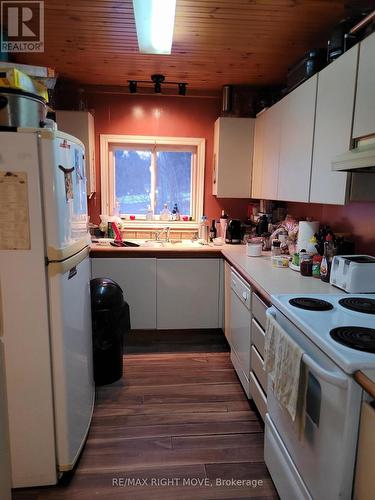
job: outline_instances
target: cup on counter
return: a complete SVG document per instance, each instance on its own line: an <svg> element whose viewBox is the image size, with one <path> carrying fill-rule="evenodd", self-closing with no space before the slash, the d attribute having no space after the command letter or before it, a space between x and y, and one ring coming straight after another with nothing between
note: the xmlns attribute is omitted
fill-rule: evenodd
<svg viewBox="0 0 375 500"><path fill-rule="evenodd" d="M247 242L247 256L252 257L257 257L262 255L263 243L262 239L260 238L252 238L254 239L249 239Z"/></svg>

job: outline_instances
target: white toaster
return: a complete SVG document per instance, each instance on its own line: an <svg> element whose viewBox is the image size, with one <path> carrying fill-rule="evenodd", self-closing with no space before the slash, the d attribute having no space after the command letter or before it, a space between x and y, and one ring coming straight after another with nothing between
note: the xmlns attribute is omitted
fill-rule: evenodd
<svg viewBox="0 0 375 500"><path fill-rule="evenodd" d="M335 286L346 291L348 293L375 293L375 257L364 255L350 255L348 256L334 256L332 263L330 279L330 283Z"/></svg>

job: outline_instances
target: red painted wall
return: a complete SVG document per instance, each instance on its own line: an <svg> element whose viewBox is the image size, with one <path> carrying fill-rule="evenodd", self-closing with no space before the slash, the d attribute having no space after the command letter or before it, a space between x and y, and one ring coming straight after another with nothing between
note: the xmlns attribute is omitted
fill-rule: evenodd
<svg viewBox="0 0 375 500"><path fill-rule="evenodd" d="M95 121L97 169L97 181L98 191L96 195L89 203L89 210L92 221L98 223L100 210L100 165L99 134L151 135L160 136L205 137L206 141L206 158L205 181L204 212L210 218L218 218L223 208L231 217L245 218L248 200L226 199L218 199L212 195L212 172L213 138L214 122L220 114L220 108L221 104L219 99L201 98L129 95L94 94L89 96L89 108L94 111Z"/></svg>
<svg viewBox="0 0 375 500"><path fill-rule="evenodd" d="M315 204L295 203L287 203L288 213L300 218L310 217L321 222L321 223L330 225L334 231L351 233L355 239L356 243L356 251L360 253L367 253L371 255L375 255L375 203L359 203L355 202L344 206Z"/></svg>

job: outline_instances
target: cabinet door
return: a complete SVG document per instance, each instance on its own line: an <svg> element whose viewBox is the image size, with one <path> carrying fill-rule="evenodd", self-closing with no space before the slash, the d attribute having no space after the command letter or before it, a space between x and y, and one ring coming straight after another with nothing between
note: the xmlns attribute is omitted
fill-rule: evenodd
<svg viewBox="0 0 375 500"><path fill-rule="evenodd" d="M252 198L262 199L262 183L263 161L263 156L265 144L264 143L264 137L265 115L267 111L265 111L257 117L255 121L254 144L253 162L252 177Z"/></svg>
<svg viewBox="0 0 375 500"><path fill-rule="evenodd" d="M345 204L350 177L349 173L332 171L331 162L334 157L345 152L350 148L354 103L358 54L358 44L336 60L319 73L316 110L316 115L311 183L310 202L332 204Z"/></svg>
<svg viewBox="0 0 375 500"><path fill-rule="evenodd" d="M157 329L184 329L207 328L218 328L221 322L219 316L219 267L220 259L157 259Z"/></svg>
<svg viewBox="0 0 375 500"><path fill-rule="evenodd" d="M281 100L265 112L264 117L263 149L262 168L262 179L261 198L273 200L277 199L280 147L280 146L282 111L284 106L284 100Z"/></svg>
<svg viewBox="0 0 375 500"><path fill-rule="evenodd" d="M219 197L228 198L249 198L251 195L251 175L253 159L253 153L254 125L255 119L251 118L219 118L215 124L215 140L214 163L215 168L214 175L214 188L213 193Z"/></svg>
<svg viewBox="0 0 375 500"><path fill-rule="evenodd" d="M278 193L277 197L279 200L290 201L309 202L309 197L311 170L315 110L317 81L317 75L315 75L283 99L283 106L281 126L281 139L278 186Z"/></svg>
<svg viewBox="0 0 375 500"><path fill-rule="evenodd" d="M353 135L354 138L375 134L375 33L374 33L360 43L357 89L354 118Z"/></svg>
<svg viewBox="0 0 375 500"><path fill-rule="evenodd" d="M130 308L131 324L132 329L156 329L156 259L150 258L98 258L92 260L92 277L97 278L104 277L112 279L120 285L123 291L124 298L128 303Z"/></svg>
<svg viewBox="0 0 375 500"><path fill-rule="evenodd" d="M87 194L90 195L96 191L95 164L95 143L94 122L94 118L88 111L70 111L60 110L56 112L56 118L58 129L79 139L84 144L85 148L86 171L87 181Z"/></svg>

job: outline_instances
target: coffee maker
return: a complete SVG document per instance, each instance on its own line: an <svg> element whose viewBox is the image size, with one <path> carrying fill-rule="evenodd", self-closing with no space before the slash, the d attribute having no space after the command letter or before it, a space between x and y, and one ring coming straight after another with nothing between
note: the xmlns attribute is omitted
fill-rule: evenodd
<svg viewBox="0 0 375 500"><path fill-rule="evenodd" d="M225 241L228 244L240 244L242 239L242 228L241 221L238 219L230 219L227 226Z"/></svg>

